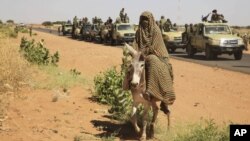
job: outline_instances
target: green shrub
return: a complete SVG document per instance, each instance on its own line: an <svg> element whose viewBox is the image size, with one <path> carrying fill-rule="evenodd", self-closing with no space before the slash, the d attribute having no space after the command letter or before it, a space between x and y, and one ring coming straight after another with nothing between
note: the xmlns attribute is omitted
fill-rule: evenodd
<svg viewBox="0 0 250 141"><path fill-rule="evenodd" d="M111 107L109 110L110 113L112 113L114 118L116 119L123 120L127 120L127 119L131 112L132 98L131 94L129 91L125 91L122 89L122 85L124 77L127 67L129 63L128 58L128 52L124 50L124 54L123 63L121 66L121 70L122 71L118 72L115 67L113 67L102 73L98 75L94 78L95 91L95 95L94 95L98 102L105 104L111 105Z"/></svg>
<svg viewBox="0 0 250 141"><path fill-rule="evenodd" d="M25 33L29 33L29 29L28 29L24 27L18 27L17 31L18 29L18 32Z"/></svg>
<svg viewBox="0 0 250 141"><path fill-rule="evenodd" d="M59 53L57 52L52 55L50 54L48 49L45 47L44 46L44 42L43 40L37 43L35 43L35 40L28 41L27 39L23 37L21 40L20 49L24 56L29 62L40 65L49 65L47 64L57 65L57 64L59 61Z"/></svg>

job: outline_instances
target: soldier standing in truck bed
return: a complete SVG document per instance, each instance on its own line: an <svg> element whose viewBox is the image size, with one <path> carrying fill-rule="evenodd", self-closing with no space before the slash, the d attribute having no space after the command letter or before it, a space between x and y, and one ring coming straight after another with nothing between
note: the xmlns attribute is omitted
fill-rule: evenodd
<svg viewBox="0 0 250 141"><path fill-rule="evenodd" d="M219 20L219 15L217 14L217 10L215 9L212 11L211 22L218 22Z"/></svg>
<svg viewBox="0 0 250 141"><path fill-rule="evenodd" d="M129 23L129 16L128 18L127 13L125 13L124 18L124 23Z"/></svg>
<svg viewBox="0 0 250 141"><path fill-rule="evenodd" d="M121 21L124 22L125 21L124 16L125 16L124 13L124 8L122 8L119 15L120 15Z"/></svg>
<svg viewBox="0 0 250 141"><path fill-rule="evenodd" d="M161 18L159 22L159 25L161 26L159 26L161 30L161 32L164 28L164 25L166 22L167 21L164 16L161 16Z"/></svg>

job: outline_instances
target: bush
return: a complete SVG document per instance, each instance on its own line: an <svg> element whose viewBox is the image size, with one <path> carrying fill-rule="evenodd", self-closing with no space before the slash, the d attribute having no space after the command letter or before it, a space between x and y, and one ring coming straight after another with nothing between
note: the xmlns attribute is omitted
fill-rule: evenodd
<svg viewBox="0 0 250 141"><path fill-rule="evenodd" d="M24 27L17 27L18 32L25 33L29 33L29 29L28 29Z"/></svg>
<svg viewBox="0 0 250 141"><path fill-rule="evenodd" d="M118 72L115 67L113 67L102 73L98 75L94 78L95 91L95 95L94 95L98 102L105 104L111 105L111 107L109 110L110 113L112 113L114 118L116 119L123 120L127 120L127 119L131 112L132 99L131 94L129 91L125 91L122 89L122 85L127 66L129 62L128 60L128 56L127 52L124 51L125 58L124 56L123 60L123 64L121 66L121 70L122 71Z"/></svg>
<svg viewBox="0 0 250 141"><path fill-rule="evenodd" d="M44 42L43 40L37 43L35 43L34 39L30 41L23 37L21 40L20 48L22 53L26 59L30 62L34 64L42 65L46 65L51 64L56 66L59 61L59 53L57 52L51 56L48 49L44 47Z"/></svg>

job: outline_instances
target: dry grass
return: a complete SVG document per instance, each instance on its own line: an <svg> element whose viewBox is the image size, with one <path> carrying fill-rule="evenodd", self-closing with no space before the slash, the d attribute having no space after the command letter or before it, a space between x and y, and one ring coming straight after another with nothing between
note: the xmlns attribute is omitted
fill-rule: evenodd
<svg viewBox="0 0 250 141"><path fill-rule="evenodd" d="M27 68L28 64L24 59L19 53L19 49L18 45L15 45L12 43L10 38L0 32L0 119L4 117L4 112L8 103L8 97L15 92L20 84L23 84L27 78L28 74Z"/></svg>

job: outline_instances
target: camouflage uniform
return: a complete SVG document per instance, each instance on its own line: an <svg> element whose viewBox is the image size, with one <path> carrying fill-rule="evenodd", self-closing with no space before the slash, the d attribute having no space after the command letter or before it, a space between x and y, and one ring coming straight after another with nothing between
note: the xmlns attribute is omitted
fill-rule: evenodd
<svg viewBox="0 0 250 141"><path fill-rule="evenodd" d="M122 22L125 22L124 16L125 18L124 13L124 8L122 8L120 12L120 17Z"/></svg>
<svg viewBox="0 0 250 141"><path fill-rule="evenodd" d="M74 37L75 30L76 28L78 23L77 22L78 18L77 20L77 16L76 15L73 19L73 23L72 34Z"/></svg>
<svg viewBox="0 0 250 141"><path fill-rule="evenodd" d="M128 18L127 13L125 13L124 17L124 21L125 23L129 23L129 16Z"/></svg>
<svg viewBox="0 0 250 141"><path fill-rule="evenodd" d="M185 32L182 33L182 39L183 43L187 43L188 41L188 37L189 29L188 24L185 24Z"/></svg>
<svg viewBox="0 0 250 141"><path fill-rule="evenodd" d="M171 28L172 30L172 24L170 20L171 19L167 19L167 20L164 25L163 27L165 31L168 31L166 32L170 31Z"/></svg>
<svg viewBox="0 0 250 141"><path fill-rule="evenodd" d="M32 35L32 25L29 30L30 38Z"/></svg>
<svg viewBox="0 0 250 141"><path fill-rule="evenodd" d="M159 25L161 26L159 26L162 32L163 28L164 30L164 25L166 22L167 20L163 17L165 16L161 16L161 18L159 22Z"/></svg>
<svg viewBox="0 0 250 141"><path fill-rule="evenodd" d="M247 34L244 34L242 37L245 47L245 50L248 50L249 40L249 38Z"/></svg>

